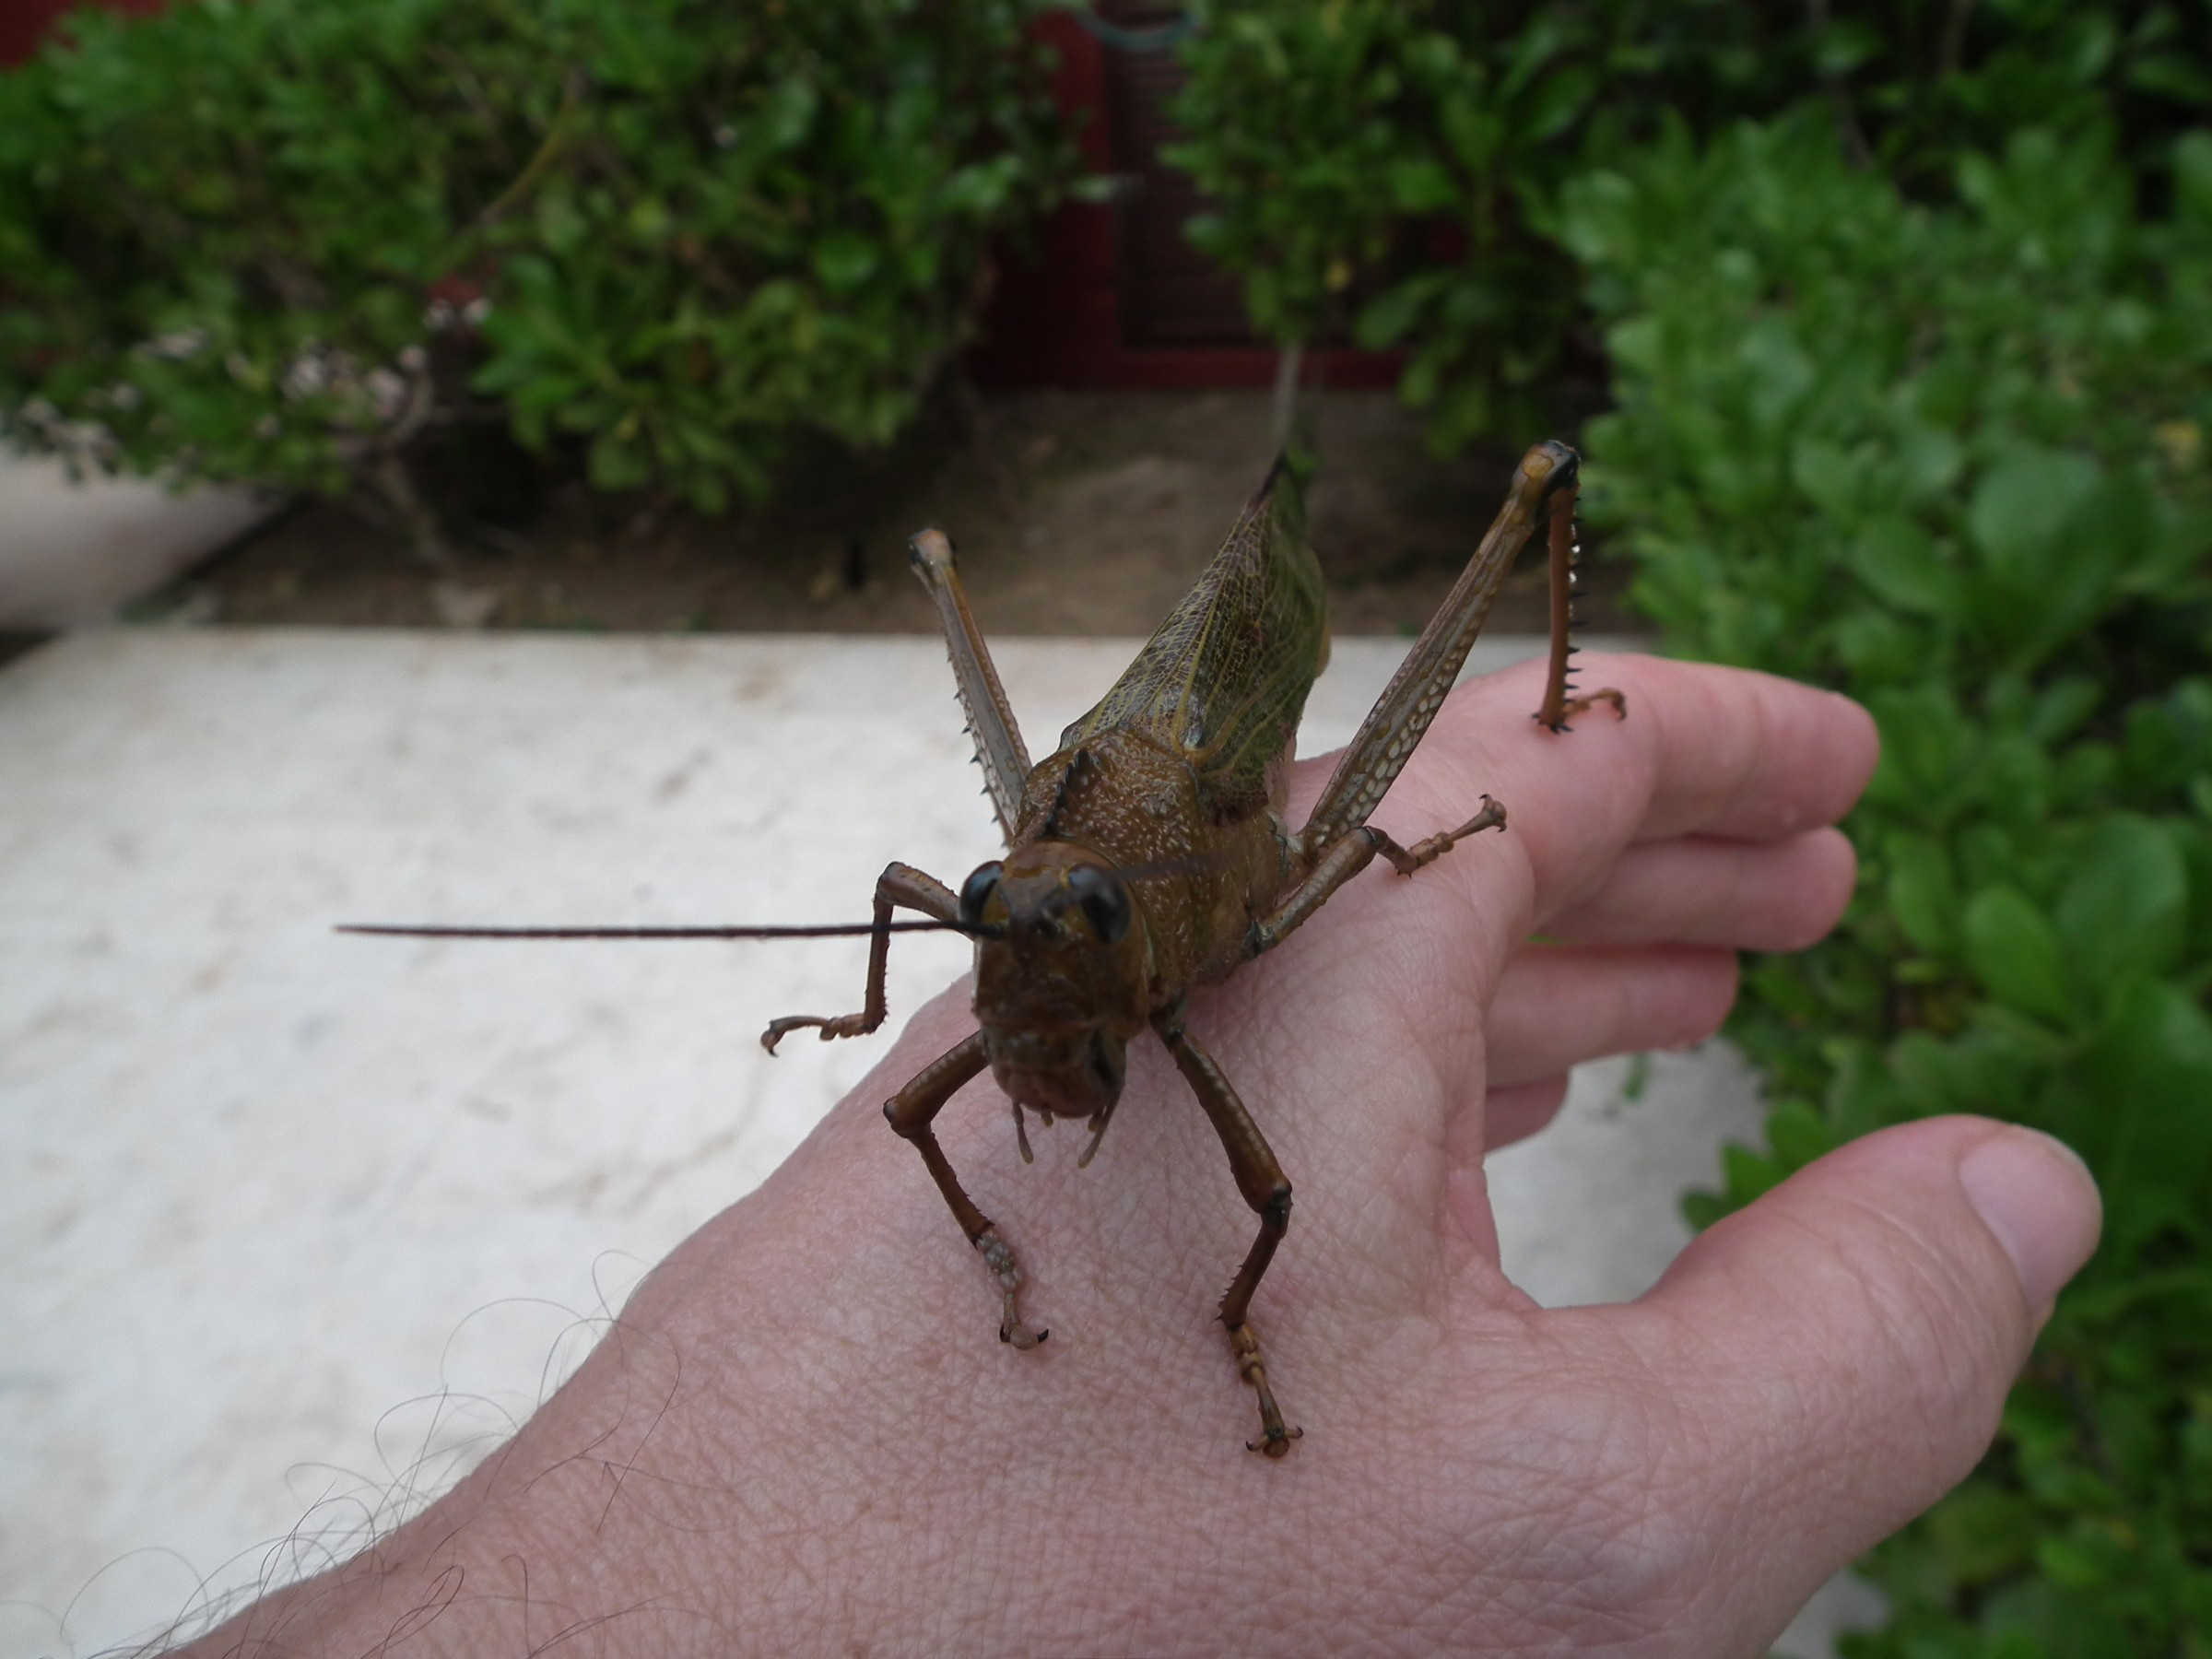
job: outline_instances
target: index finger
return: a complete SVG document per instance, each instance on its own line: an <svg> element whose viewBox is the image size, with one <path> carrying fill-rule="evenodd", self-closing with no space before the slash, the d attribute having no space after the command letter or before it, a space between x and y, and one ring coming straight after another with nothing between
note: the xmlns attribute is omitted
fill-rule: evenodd
<svg viewBox="0 0 2212 1659"><path fill-rule="evenodd" d="M1376 819L1425 835L1477 790L1498 796L1532 865L1534 914L1547 916L1591 888L1628 844L1688 835L1771 842L1834 822L1856 801L1876 762L1878 738L1865 710L1839 694L1747 670L1643 656L1592 655L1577 659L1580 686L1618 688L1628 699L1625 719L1603 704L1575 719L1571 732L1550 733L1528 717L1542 697L1543 665L1532 663L1470 683L1454 693Z"/></svg>
<svg viewBox="0 0 2212 1659"><path fill-rule="evenodd" d="M1630 840L1644 841L1691 833L1749 841L1772 841L1838 821L1858 799L1878 757L1878 739L1873 719L1860 704L1839 693L1750 670L1645 656L1594 655L1577 659L1581 683L1618 687L1628 697L1632 718L1609 736L1603 766L1619 761L1638 772L1645 800ZM1560 741L1597 740L1612 712L1601 707L1579 718Z"/></svg>

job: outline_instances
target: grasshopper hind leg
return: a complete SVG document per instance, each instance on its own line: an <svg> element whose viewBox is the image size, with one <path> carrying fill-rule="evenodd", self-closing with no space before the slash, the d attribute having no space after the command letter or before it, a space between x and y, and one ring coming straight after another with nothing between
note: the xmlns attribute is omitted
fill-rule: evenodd
<svg viewBox="0 0 2212 1659"><path fill-rule="evenodd" d="M1576 512L1577 486L1571 482L1557 491L1547 503L1550 654L1544 703L1532 718L1554 733L1566 732L1570 721L1602 701L1611 703L1618 718L1627 718L1626 699L1621 691L1607 687L1584 695L1574 695L1571 680L1572 648L1573 604L1578 583L1577 566L1581 552Z"/></svg>
<svg viewBox="0 0 2212 1659"><path fill-rule="evenodd" d="M1570 685L1563 685L1556 713L1549 719L1542 710L1533 717L1555 733L1571 730L1569 722L1602 702L1612 705L1618 718L1625 719L1627 713L1625 693L1611 688L1605 688L1584 695L1573 696L1564 695L1572 689Z"/></svg>

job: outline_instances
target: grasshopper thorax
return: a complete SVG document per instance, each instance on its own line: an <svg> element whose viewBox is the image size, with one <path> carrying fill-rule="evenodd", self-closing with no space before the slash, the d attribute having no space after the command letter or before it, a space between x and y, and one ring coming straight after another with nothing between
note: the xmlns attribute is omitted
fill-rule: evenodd
<svg viewBox="0 0 2212 1659"><path fill-rule="evenodd" d="M1112 1108L1124 1084L1126 1043L1146 1024L1148 950L1143 912L1128 888L1100 855L1077 842L1048 839L1032 841L971 873L960 893L961 921L977 931L975 1008L994 1076L1015 1103L1046 1112L1092 1119Z"/></svg>

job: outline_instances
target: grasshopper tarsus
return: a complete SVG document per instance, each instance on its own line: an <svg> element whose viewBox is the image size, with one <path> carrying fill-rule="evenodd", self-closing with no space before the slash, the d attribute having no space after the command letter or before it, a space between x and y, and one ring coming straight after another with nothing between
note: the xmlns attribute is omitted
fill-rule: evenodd
<svg viewBox="0 0 2212 1659"><path fill-rule="evenodd" d="M1367 826L1364 832L1375 845L1376 853L1389 862L1400 877L1409 877L1461 841L1493 827L1501 830L1506 827L1507 816L1504 805L1485 793L1481 811L1457 829L1424 839L1407 850L1373 826Z"/></svg>
<svg viewBox="0 0 2212 1659"><path fill-rule="evenodd" d="M1625 693L1612 688L1605 688L1585 695L1566 696L1567 688L1561 684L1547 700L1546 705L1531 717L1555 735L1571 731L1570 721L1602 702L1611 703L1618 720L1627 716Z"/></svg>
<svg viewBox="0 0 2212 1659"><path fill-rule="evenodd" d="M1016 1298L1023 1278L1011 1251L992 1225L986 1222L981 1234L973 1241L1001 1288L1002 1311L998 1330L1000 1340L1024 1352L1036 1347L1050 1336L1050 1329L1031 1330L1019 1317Z"/></svg>
<svg viewBox="0 0 2212 1659"><path fill-rule="evenodd" d="M1274 1460L1287 1455L1291 1441L1302 1438L1302 1427L1287 1427L1272 1393L1258 1342L1249 1324L1240 1322L1230 1327L1230 1337L1241 1378L1254 1389L1263 1427L1261 1441L1245 1442L1248 1451L1260 1453Z"/></svg>
<svg viewBox="0 0 2212 1659"><path fill-rule="evenodd" d="M815 1028L823 1041L871 1033L880 1022L880 1015L872 1020L865 1012L835 1017L783 1017L771 1021L761 1036L762 1045L771 1055L774 1055L782 1038L794 1030Z"/></svg>

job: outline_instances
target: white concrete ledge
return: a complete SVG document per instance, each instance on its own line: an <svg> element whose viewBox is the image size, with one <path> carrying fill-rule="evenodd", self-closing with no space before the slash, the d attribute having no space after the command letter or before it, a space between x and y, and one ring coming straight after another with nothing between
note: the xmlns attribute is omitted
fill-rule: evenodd
<svg viewBox="0 0 2212 1659"><path fill-rule="evenodd" d="M43 630L77 626L105 618L124 604L159 586L207 554L266 519L279 503L276 498L245 488L197 488L179 493L147 480L95 478L73 482L60 459L23 455L0 444L0 629Z"/></svg>
<svg viewBox="0 0 2212 1659"><path fill-rule="evenodd" d="M0 672L0 1147L14 1189L0 1211L0 1656L76 1655L160 1628L210 1596L292 1574L459 1470L558 1381L649 1264L773 1167L882 1049L799 1042L771 1065L754 1039L767 1014L850 1003L864 947L484 947L333 936L336 920L818 920L862 916L872 877L892 855L957 874L994 846L938 643L924 639L663 638L160 629L70 637ZM1641 1100L1619 1099L1620 1066L1589 1068L1559 1125L1490 1163L1508 1270L1547 1303L1630 1297L1649 1285L1683 1239L1676 1194L1715 1177L1717 1144L1757 1124L1751 1082L1724 1052L1660 1060ZM1028 731L1053 733L1112 679L1132 643L1015 641L998 658ZM1406 642L1343 640L1310 711L1308 751L1342 742ZM965 970L966 945L922 935L893 953L895 1012ZM1478 667L1533 652L1524 641L1485 641Z"/></svg>

